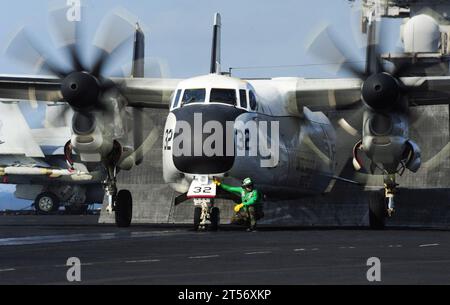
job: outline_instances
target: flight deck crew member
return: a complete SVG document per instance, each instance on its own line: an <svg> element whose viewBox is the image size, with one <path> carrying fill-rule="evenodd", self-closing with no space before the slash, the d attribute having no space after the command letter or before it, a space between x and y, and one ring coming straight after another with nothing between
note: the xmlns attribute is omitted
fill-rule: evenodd
<svg viewBox="0 0 450 305"><path fill-rule="evenodd" d="M221 188L226 191L241 196L242 204L236 205L234 209L236 213L238 218L246 220L249 226L247 230L248 232L252 232L256 231L257 220L262 217L262 213L261 196L260 192L254 188L254 184L251 178L245 178L242 183L242 187L235 187L224 184L217 180L214 180L214 183Z"/></svg>

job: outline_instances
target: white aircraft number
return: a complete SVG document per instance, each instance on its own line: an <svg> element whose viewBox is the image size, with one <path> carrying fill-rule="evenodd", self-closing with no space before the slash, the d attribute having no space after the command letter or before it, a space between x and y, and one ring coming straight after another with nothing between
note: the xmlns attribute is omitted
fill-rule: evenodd
<svg viewBox="0 0 450 305"><path fill-rule="evenodd" d="M164 150L172 150L170 143L173 139L173 131L172 129L168 129L165 131L164 140Z"/></svg>

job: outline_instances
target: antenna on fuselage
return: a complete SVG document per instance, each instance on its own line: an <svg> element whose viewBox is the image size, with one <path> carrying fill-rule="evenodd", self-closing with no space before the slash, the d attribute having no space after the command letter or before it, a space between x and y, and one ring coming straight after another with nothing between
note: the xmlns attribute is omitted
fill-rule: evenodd
<svg viewBox="0 0 450 305"><path fill-rule="evenodd" d="M221 15L218 13L216 13L214 19L213 40L212 49L211 64L211 68L210 73L213 74L221 74Z"/></svg>

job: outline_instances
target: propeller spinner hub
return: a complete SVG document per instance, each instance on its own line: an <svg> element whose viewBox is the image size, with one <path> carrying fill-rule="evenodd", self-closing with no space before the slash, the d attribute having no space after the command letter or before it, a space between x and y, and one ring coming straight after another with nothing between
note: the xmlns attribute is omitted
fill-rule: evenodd
<svg viewBox="0 0 450 305"><path fill-rule="evenodd" d="M390 108L396 103L399 98L400 94L400 88L398 83L396 79L391 75L387 73L379 73L371 76L364 82L362 89L362 96L365 103L371 108L375 110L382 110Z"/></svg>
<svg viewBox="0 0 450 305"><path fill-rule="evenodd" d="M73 72L64 79L62 83L61 91L64 98L71 106L77 109L85 109L94 106L97 102L100 92L100 88L98 80L90 74L85 72Z"/></svg>

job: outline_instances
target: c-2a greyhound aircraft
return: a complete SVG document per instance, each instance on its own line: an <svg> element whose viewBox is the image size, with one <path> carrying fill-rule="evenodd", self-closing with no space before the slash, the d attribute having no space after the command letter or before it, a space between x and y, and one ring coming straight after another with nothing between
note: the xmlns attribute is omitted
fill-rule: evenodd
<svg viewBox="0 0 450 305"><path fill-rule="evenodd" d="M214 205L214 198L231 198L214 187L213 178L253 178L258 189L270 198L288 197L292 199L323 193L334 179L340 179L336 174L336 132L325 113L310 110L318 107L324 109L350 109L356 105L364 108L362 140L355 148L354 163L357 168L360 164L357 151L363 151L372 162L383 169L388 182L402 169L417 171L420 166L420 150L408 136L408 111L410 98L419 95L414 105L445 104L450 90L450 77L403 77L381 70L377 46L374 42L377 22L373 21L369 27L366 70L356 79L321 79L281 78L253 80L241 79L222 74L220 53L221 19L219 13L215 17L210 74L185 80L144 78L144 35L138 26L135 34L132 78L109 78L104 76L105 66L118 43L109 43L89 68L82 60L77 42L66 47L71 68L60 67L43 55L44 67L56 77L0 76L0 99L15 100L28 100L31 90L36 99L68 104L73 112L72 135L67 144L67 156L73 151L86 163L98 163L106 169L108 174L104 185L111 211L115 212L116 222L119 227L128 227L132 220L132 194L126 190L117 191L116 182L117 173L140 164L145 153L158 138L154 129L147 138L143 134L143 109L170 109L163 135L163 164L164 180L178 193L177 204L192 198L197 206L195 217L195 226L210 225L214 230L219 222L219 211ZM385 217L393 202L382 200L370 206L370 221L373 228L383 227Z"/></svg>

